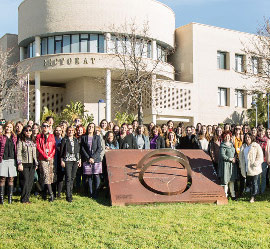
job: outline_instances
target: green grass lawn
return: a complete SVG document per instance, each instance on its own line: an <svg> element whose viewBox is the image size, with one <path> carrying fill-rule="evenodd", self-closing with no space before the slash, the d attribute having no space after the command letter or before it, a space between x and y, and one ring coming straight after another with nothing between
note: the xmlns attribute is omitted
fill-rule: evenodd
<svg viewBox="0 0 270 249"><path fill-rule="evenodd" d="M32 203L28 205L18 203L19 197L15 197L15 201L11 206L6 203L0 209L1 216L0 221L0 231L1 239L0 248L270 248L270 195L269 190L265 195L257 198L257 202L250 204L247 197L237 202L229 201L229 205L221 206L206 204L162 204L138 206L116 207L109 206L109 201L101 196L98 201L75 195L73 203L67 203L64 198L51 203L35 197L30 198Z"/></svg>

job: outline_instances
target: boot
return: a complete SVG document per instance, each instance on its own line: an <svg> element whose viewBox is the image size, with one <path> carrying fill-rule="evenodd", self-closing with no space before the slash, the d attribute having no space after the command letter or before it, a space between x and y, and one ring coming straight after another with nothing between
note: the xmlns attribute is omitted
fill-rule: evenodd
<svg viewBox="0 0 270 249"><path fill-rule="evenodd" d="M0 204L3 205L4 203L4 198L5 186L0 186Z"/></svg>
<svg viewBox="0 0 270 249"><path fill-rule="evenodd" d="M49 198L49 202L53 202L54 200L54 195L55 194L51 193Z"/></svg>
<svg viewBox="0 0 270 249"><path fill-rule="evenodd" d="M13 184L12 186L8 186L8 203L11 204L12 204L13 189Z"/></svg>

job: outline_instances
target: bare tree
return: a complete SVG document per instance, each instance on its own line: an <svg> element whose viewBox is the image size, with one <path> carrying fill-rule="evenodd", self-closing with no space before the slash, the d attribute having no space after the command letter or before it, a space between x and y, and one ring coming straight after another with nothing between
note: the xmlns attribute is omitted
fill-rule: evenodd
<svg viewBox="0 0 270 249"><path fill-rule="evenodd" d="M153 103L153 93L158 87L156 81L153 81L153 75L155 75L158 69L158 65L162 58L158 58L155 60L151 59L151 42L149 32L149 27L147 22L140 30L136 25L134 21L130 24L125 24L116 35L112 37L113 46L110 48L120 62L122 68L119 72L121 76L119 81L116 82L113 88L113 98L114 104L117 108L121 108L126 110L137 111L138 113L138 120L139 124L143 124L143 116L144 118L143 106L146 100L150 98ZM167 56L163 53L164 58Z"/></svg>
<svg viewBox="0 0 270 249"><path fill-rule="evenodd" d="M260 92L269 93L270 91L270 19L265 19L263 24L258 28L257 35L252 36L247 43L243 43L244 48L243 51L246 56L246 69L242 72L245 77L251 78L255 80L255 84L252 87L252 93L256 92Z"/></svg>
<svg viewBox="0 0 270 249"><path fill-rule="evenodd" d="M26 81L22 75L19 75L18 64L16 61L15 64L12 60L13 55L13 51L14 50L10 49L6 51L0 49L0 108L2 111L5 110L13 109L16 102L21 109L26 102Z"/></svg>

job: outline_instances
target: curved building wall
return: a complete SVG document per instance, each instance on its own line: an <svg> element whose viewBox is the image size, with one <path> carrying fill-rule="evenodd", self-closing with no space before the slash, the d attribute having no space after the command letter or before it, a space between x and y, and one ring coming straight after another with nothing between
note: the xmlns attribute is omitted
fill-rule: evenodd
<svg viewBox="0 0 270 249"><path fill-rule="evenodd" d="M63 0L59 1L53 0L25 0L19 7L19 42L20 46L24 46L36 36L45 36L53 34L59 34L74 32L102 32L119 33L123 25L135 22L139 31L147 21L149 29L149 37L173 47L174 45L175 16L173 11L165 5L155 0L77 0Z"/></svg>

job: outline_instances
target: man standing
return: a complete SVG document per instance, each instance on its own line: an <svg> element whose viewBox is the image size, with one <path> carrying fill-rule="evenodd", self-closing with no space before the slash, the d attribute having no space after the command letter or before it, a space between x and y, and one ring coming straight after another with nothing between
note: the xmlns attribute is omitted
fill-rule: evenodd
<svg viewBox="0 0 270 249"><path fill-rule="evenodd" d="M37 149L39 153L39 165L42 184L44 184L44 199L46 199L46 191L48 190L50 196L49 200L50 202L54 201L54 197L51 184L53 183L54 173L54 167L53 160L55 153L56 146L55 145L55 140L54 135L49 133L49 129L50 127L47 121L42 124L42 133L38 135L36 139Z"/></svg>

